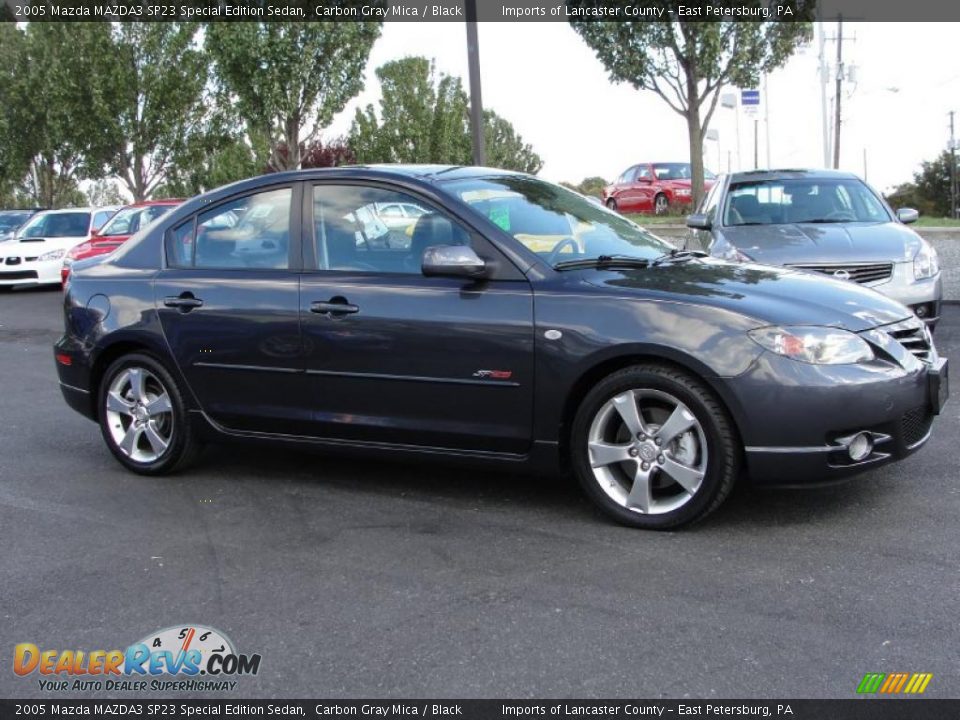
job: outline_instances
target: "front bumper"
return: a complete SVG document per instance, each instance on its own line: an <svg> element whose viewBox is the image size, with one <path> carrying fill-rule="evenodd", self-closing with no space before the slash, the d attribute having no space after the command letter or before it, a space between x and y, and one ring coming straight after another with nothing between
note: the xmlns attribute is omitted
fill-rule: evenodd
<svg viewBox="0 0 960 720"><path fill-rule="evenodd" d="M930 398L940 383L936 364L917 363L909 370L883 359L860 365L815 366L798 362L765 352L748 372L727 382L730 406L735 408L745 450L747 472L754 483L768 485L806 485L827 483L907 457L925 444L931 433L937 408ZM860 432L867 432L875 444L870 455L858 462L851 459L847 446L850 438ZM947 390L946 367L942 368L944 394Z"/></svg>
<svg viewBox="0 0 960 720"><path fill-rule="evenodd" d="M0 286L40 285L57 284L61 283L60 272L63 263L62 258L48 261L30 260L21 257L19 263L12 265L6 264L5 259L0 257Z"/></svg>

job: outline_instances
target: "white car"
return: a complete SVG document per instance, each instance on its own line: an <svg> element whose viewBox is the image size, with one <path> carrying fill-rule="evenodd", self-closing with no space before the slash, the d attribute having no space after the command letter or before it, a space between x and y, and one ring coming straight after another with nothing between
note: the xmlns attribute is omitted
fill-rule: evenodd
<svg viewBox="0 0 960 720"><path fill-rule="evenodd" d="M37 214L19 230L13 239L0 244L0 289L23 285L59 284L61 280L61 269L63 257L73 247L89 240L92 232L102 227L120 207L87 207L43 211Z"/></svg>

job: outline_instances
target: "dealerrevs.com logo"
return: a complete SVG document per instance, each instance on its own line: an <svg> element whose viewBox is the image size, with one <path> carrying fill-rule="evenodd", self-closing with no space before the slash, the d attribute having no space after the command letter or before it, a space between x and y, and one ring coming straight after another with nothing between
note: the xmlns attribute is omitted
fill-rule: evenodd
<svg viewBox="0 0 960 720"><path fill-rule="evenodd" d="M212 628L196 625L172 626L150 634L123 650L71 650L47 649L30 642L17 644L14 649L13 671L20 677L35 677L41 690L53 692L72 691L204 691L235 690L238 677L258 674L261 658L259 654L241 654L224 634Z"/></svg>

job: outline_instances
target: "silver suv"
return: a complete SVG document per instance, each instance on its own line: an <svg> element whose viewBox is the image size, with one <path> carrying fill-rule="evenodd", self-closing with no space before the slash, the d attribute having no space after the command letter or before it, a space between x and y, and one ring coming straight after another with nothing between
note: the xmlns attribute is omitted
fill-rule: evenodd
<svg viewBox="0 0 960 720"><path fill-rule="evenodd" d="M908 306L916 315L932 327L939 317L943 288L936 249L905 225L917 220L917 211L910 209L891 210L879 194L854 174L828 170L774 170L743 172L720 176L695 215L688 216L686 225L694 231L686 246L727 260L787 266L849 280L874 289Z"/></svg>

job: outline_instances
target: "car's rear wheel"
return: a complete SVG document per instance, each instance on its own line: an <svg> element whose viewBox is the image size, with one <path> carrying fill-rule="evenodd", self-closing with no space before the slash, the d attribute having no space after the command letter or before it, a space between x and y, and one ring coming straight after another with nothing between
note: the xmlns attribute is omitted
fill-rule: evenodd
<svg viewBox="0 0 960 720"><path fill-rule="evenodd" d="M614 198L609 198L606 203L607 208L617 213L618 209L617 203Z"/></svg>
<svg viewBox="0 0 960 720"><path fill-rule="evenodd" d="M137 353L121 357L108 367L100 386L98 415L103 436L109 449L124 466L135 472L148 475L157 475L169 473L184 466L194 458L200 446L190 427L190 419L177 384L163 365L149 355Z"/></svg>
<svg viewBox="0 0 960 720"><path fill-rule="evenodd" d="M727 413L708 388L697 379L675 368L659 365L637 365L611 374L587 393L575 417L571 437L573 461L580 483L599 508L621 523L640 528L668 529L698 521L718 507L729 493L738 474L741 447Z"/></svg>
<svg viewBox="0 0 960 720"><path fill-rule="evenodd" d="M669 210L669 200L665 194L661 193L656 196L654 202L654 210L656 215L665 215Z"/></svg>

